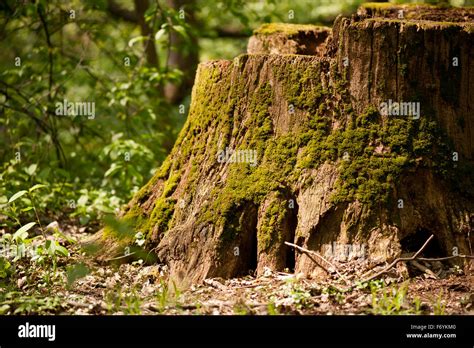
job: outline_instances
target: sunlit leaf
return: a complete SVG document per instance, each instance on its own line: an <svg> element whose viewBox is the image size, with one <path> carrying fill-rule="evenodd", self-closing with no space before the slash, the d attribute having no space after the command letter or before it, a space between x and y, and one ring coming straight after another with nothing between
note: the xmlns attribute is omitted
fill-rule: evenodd
<svg viewBox="0 0 474 348"><path fill-rule="evenodd" d="M173 30L174 30L179 33L179 34L185 38L188 38L188 35L185 28L183 26L179 25L175 25L174 27L173 25Z"/></svg>
<svg viewBox="0 0 474 348"><path fill-rule="evenodd" d="M56 245L55 247L55 251L59 254L66 257L69 256L69 251L64 247L60 245Z"/></svg>
<svg viewBox="0 0 474 348"><path fill-rule="evenodd" d="M31 164L27 169L26 167L25 171L28 175L32 176L36 171L37 167L37 164Z"/></svg>
<svg viewBox="0 0 474 348"><path fill-rule="evenodd" d="M28 235L27 231L31 229L36 223L37 222L31 222L26 224L17 230L13 235L13 239L15 240L22 239L20 240L26 239Z"/></svg>
<svg viewBox="0 0 474 348"><path fill-rule="evenodd" d="M155 40L159 41L166 33L166 29L162 28L156 32L155 36Z"/></svg>
<svg viewBox="0 0 474 348"><path fill-rule="evenodd" d="M23 190L20 191L16 193L9 199L8 203L12 203L13 202L27 193L29 191Z"/></svg>
<svg viewBox="0 0 474 348"><path fill-rule="evenodd" d="M35 185L29 189L29 191L30 193L38 189L40 189L46 187L47 187L47 185L41 184L37 184Z"/></svg>
<svg viewBox="0 0 474 348"><path fill-rule="evenodd" d="M131 47L135 44L135 43L144 41L148 38L145 36L138 36L134 38L133 37L130 41L129 39L128 46Z"/></svg>

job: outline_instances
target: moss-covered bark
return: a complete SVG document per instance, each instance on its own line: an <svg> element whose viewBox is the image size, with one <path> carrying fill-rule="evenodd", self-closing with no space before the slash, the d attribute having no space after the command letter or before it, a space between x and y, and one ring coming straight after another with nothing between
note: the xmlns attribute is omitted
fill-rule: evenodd
<svg viewBox="0 0 474 348"><path fill-rule="evenodd" d="M136 230L147 235L147 248L156 252L160 261L168 263L175 278L189 284L210 276L232 277L254 269L261 273L266 266L277 269L294 266L297 271L316 275L319 271L306 257L289 254L284 242L291 241L320 251L326 243L365 243L372 262L391 258L402 252L402 239L423 229L434 232L441 249L448 254L453 246L469 254L468 234L474 210L471 167L474 145L472 134L474 125L468 101L473 87L472 47L464 43L473 38L466 25L454 25L446 39L443 25L429 26L426 21L414 31L409 21L379 19L381 13L374 10L360 20L338 18L326 56L247 54L230 61L218 61L201 64L198 69L189 117L169 157L151 180L132 200L122 214L122 218L133 223ZM422 105L421 118L383 116L379 110L380 103L386 99L417 101ZM256 152L255 161L240 163L218 160L226 149ZM459 56L460 67L448 66L454 54ZM439 82L444 74L449 74L453 81ZM453 152L460 153L459 161L453 161ZM423 46L423 53L416 55L419 45ZM443 42L439 49L433 44Z"/></svg>

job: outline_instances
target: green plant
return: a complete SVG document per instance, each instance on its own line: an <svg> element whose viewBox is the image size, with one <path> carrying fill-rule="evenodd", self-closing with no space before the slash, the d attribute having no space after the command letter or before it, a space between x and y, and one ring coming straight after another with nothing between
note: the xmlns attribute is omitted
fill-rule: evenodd
<svg viewBox="0 0 474 348"><path fill-rule="evenodd" d="M371 287L372 299L372 307L371 311L373 314L390 315L416 314L420 314L420 309L421 305L419 299L415 298L412 304L407 300L408 283L403 283L400 287L380 288L376 285Z"/></svg>
<svg viewBox="0 0 474 348"><path fill-rule="evenodd" d="M442 299L443 292L440 292L434 304L433 305L433 314L436 315L444 315L445 313L446 305Z"/></svg>
<svg viewBox="0 0 474 348"><path fill-rule="evenodd" d="M297 281L293 279L289 279L286 285L286 289L288 297L297 309L310 308L313 306L311 300L311 296L310 292L304 289Z"/></svg>
<svg viewBox="0 0 474 348"><path fill-rule="evenodd" d="M165 311L167 307L172 306L179 307L179 301L181 296L181 292L176 285L174 281L172 281L173 288L171 292L168 285L168 283L163 279L161 279L159 288L156 294L156 302L158 311L161 313Z"/></svg>
<svg viewBox="0 0 474 348"><path fill-rule="evenodd" d="M9 277L11 274L12 273L11 264L6 258L2 257L0 257L0 279L4 279Z"/></svg>
<svg viewBox="0 0 474 348"><path fill-rule="evenodd" d="M267 314L270 315L279 315L280 313L276 304L275 303L274 299L271 299L269 303L267 305Z"/></svg>
<svg viewBox="0 0 474 348"><path fill-rule="evenodd" d="M26 314L30 315L35 314L56 314L62 307L63 300L57 296L47 297L32 295L25 295L17 291L9 291L5 293L0 293L0 315L9 314L17 315L18 314Z"/></svg>
<svg viewBox="0 0 474 348"><path fill-rule="evenodd" d="M344 302L345 298L344 292L340 290L333 286L329 286L325 288L324 288L322 292L323 294L327 294L329 298L333 299L333 300L339 304L341 304Z"/></svg>
<svg viewBox="0 0 474 348"><path fill-rule="evenodd" d="M110 290L105 294L104 299L106 304L107 310L110 313L122 312L123 314L136 315L141 314L141 306L143 302L141 298L137 293L136 289L132 288L129 292L125 292L120 284L117 284L114 288Z"/></svg>
<svg viewBox="0 0 474 348"><path fill-rule="evenodd" d="M26 190L21 190L12 195L8 200L7 204L9 208L9 212L8 217L10 217L12 226L21 225L14 233L5 233L1 236L0 240L4 253L0 263L0 278L6 278L12 275L14 268L10 265L22 261L45 267L44 279L49 285L53 279L58 279L57 270L57 263L59 258L69 256L69 250L60 244L58 239L63 238L72 243L73 241L58 230L54 231L51 236L46 236L37 212L35 202L34 192L39 189L46 187L45 185L37 184ZM21 224L21 217L19 213L33 211L37 221ZM29 236L30 232L36 225L41 233L35 236ZM21 201L22 205L17 203Z"/></svg>
<svg viewBox="0 0 474 348"><path fill-rule="evenodd" d="M383 279L378 279L380 280L375 279L377 280L372 280L368 282L356 282L356 288L361 290L363 289L367 289L367 288L371 291L374 289L380 289L384 287L385 287L385 283Z"/></svg>
<svg viewBox="0 0 474 348"><path fill-rule="evenodd" d="M248 315L251 313L251 309L248 306L243 299L240 299L234 303L233 308L233 313L236 315Z"/></svg>

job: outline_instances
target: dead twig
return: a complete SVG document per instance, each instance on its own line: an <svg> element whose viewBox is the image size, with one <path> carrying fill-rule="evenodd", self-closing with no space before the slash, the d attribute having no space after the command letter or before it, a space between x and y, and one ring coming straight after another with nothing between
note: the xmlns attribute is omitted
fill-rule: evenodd
<svg viewBox="0 0 474 348"><path fill-rule="evenodd" d="M474 259L474 255L470 255L458 254L460 255L455 255L443 257L437 258L418 258L418 260L425 261L441 261L458 258Z"/></svg>
<svg viewBox="0 0 474 348"><path fill-rule="evenodd" d="M322 257L318 254L315 252L304 248L292 243L286 242L285 243L285 244L292 247L305 254L316 264L323 269L326 273L331 274L331 273L327 268L322 265L317 261L312 258L311 255L315 255L320 257L322 260Z"/></svg>
<svg viewBox="0 0 474 348"><path fill-rule="evenodd" d="M106 259L105 262L108 262L118 260L125 258L126 258L135 254L137 252L131 252L133 253L128 253L124 255L112 258Z"/></svg>
<svg viewBox="0 0 474 348"><path fill-rule="evenodd" d="M382 270L374 275L370 277L363 280L362 279L362 283L370 281L376 278L390 270L390 269L398 263L402 261L412 261L416 259L420 253L424 250L427 245L434 237L433 233L426 241L422 246L413 256L409 257L403 257L395 259L395 260Z"/></svg>
<svg viewBox="0 0 474 348"><path fill-rule="evenodd" d="M227 290L227 287L223 284L213 279L206 279L202 282L205 284L212 287L216 288L220 290Z"/></svg>
<svg viewBox="0 0 474 348"><path fill-rule="evenodd" d="M413 261L410 261L410 264L427 275L427 276L432 278L433 279L438 279L438 277L432 270L425 266L419 263L415 260L411 260Z"/></svg>
<svg viewBox="0 0 474 348"><path fill-rule="evenodd" d="M335 265L330 262L316 252L311 250L306 249L295 244L287 242L284 243L287 245L293 247L301 252L305 254L316 264L324 270L329 274L331 274L331 272L325 267L311 257L311 255L315 255L316 256L331 266L341 279L343 279L347 284L348 282L345 276L340 273L337 269Z"/></svg>

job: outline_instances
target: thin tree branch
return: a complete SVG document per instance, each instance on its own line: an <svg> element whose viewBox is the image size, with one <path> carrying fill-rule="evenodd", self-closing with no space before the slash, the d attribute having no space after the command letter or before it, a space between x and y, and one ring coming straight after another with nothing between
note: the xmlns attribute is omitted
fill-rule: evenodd
<svg viewBox="0 0 474 348"><path fill-rule="evenodd" d="M313 259L310 255L314 255L316 256L325 262L332 267L339 276L342 279L347 282L347 280L344 275L343 275L337 270L336 266L314 251L306 249L295 244L287 242L285 242L285 244L294 248L305 254L314 262L319 266L325 270L328 274L332 273L319 263Z"/></svg>
<svg viewBox="0 0 474 348"><path fill-rule="evenodd" d="M422 246L414 255L410 257L398 258L396 259L390 264L382 270L374 275L361 281L362 282L367 282L374 279L387 272L388 271L399 262L404 261L410 261L415 260L420 253L425 249L427 245L434 237L433 233Z"/></svg>
<svg viewBox="0 0 474 348"><path fill-rule="evenodd" d="M470 255L458 254L460 255L455 255L443 257L437 258L419 258L416 260L427 261L441 261L453 259L458 258L470 259L474 259L474 255Z"/></svg>
<svg viewBox="0 0 474 348"><path fill-rule="evenodd" d="M38 14L42 24L45 34L48 48L49 68L49 98L51 102L51 96L53 81L53 47L51 42L47 24L42 10L41 11L41 6L38 6L37 9Z"/></svg>

